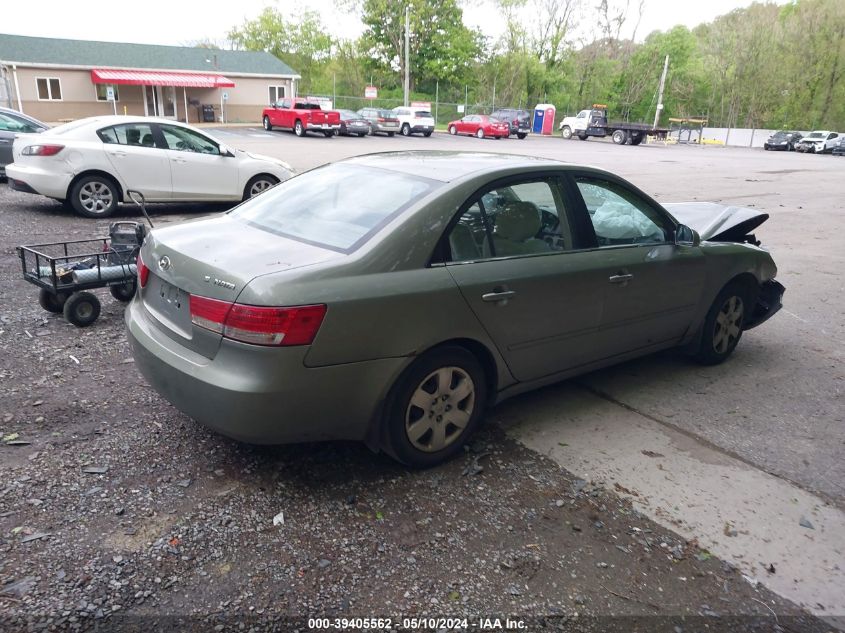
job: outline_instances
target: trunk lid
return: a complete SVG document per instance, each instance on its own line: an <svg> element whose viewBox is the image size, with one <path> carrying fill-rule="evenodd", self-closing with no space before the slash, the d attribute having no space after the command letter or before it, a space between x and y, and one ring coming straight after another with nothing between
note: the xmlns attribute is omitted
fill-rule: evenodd
<svg viewBox="0 0 845 633"><path fill-rule="evenodd" d="M316 264L340 257L339 253L272 234L225 216L153 230L148 236L141 251L141 258L150 271L147 283L140 291L140 297L146 311L167 335L188 349L212 359L220 346L221 334L193 325L190 312L190 296L196 295L233 303L249 282L258 276ZM268 305L273 305L272 298L268 298Z"/></svg>
<svg viewBox="0 0 845 633"><path fill-rule="evenodd" d="M663 207L680 222L697 231L702 240L734 242L745 242L750 233L768 219L770 215L754 209L743 207L721 205L716 203L704 202L665 203Z"/></svg>

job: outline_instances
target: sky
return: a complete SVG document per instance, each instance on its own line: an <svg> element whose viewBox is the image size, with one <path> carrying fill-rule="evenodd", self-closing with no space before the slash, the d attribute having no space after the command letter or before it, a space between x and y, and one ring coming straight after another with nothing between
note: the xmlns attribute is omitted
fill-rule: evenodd
<svg viewBox="0 0 845 633"><path fill-rule="evenodd" d="M0 21L0 33L48 37L173 45L191 45L198 41L209 40L222 43L229 28L258 15L265 6L276 6L293 19L303 5L302 0L205 0L145 0L136 4L110 0L5 0ZM752 0L645 0L645 8L636 39L641 40L653 30L666 30L678 24L693 27L737 8L749 5ZM353 38L360 34L362 27L357 17L337 9L331 0L313 3L307 1L305 6L318 9L328 30L337 37ZM468 26L481 28L482 32L494 38L501 33L501 25L489 0L464 0L464 21ZM631 36L632 23L627 32L623 29L623 35ZM632 7L638 3L631 0ZM596 0L586 0L591 4Z"/></svg>

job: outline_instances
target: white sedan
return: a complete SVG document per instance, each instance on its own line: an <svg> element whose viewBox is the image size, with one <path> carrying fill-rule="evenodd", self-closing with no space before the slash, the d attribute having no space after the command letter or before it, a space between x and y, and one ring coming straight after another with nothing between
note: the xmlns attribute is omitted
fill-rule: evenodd
<svg viewBox="0 0 845 633"><path fill-rule="evenodd" d="M114 212L119 202L127 200L127 190L139 190L149 202L240 201L251 197L292 176L293 168L283 161L229 148L203 131L171 120L145 117L106 116L82 119L51 129L39 135L21 134L16 137L13 147L13 162L6 169L9 185L15 190L43 195L66 202L80 215L98 218L107 217Z"/></svg>

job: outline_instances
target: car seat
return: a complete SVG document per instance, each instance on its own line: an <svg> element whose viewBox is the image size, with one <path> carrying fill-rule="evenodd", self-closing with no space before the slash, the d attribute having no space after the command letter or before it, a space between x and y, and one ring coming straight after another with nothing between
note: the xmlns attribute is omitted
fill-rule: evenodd
<svg viewBox="0 0 845 633"><path fill-rule="evenodd" d="M141 145L145 147L154 147L155 145L154 139L152 133L146 133L141 140Z"/></svg>
<svg viewBox="0 0 845 633"><path fill-rule="evenodd" d="M480 255L479 250L470 227L464 224L458 223L453 229L449 236L449 242L452 261L466 261L478 259Z"/></svg>
<svg viewBox="0 0 845 633"><path fill-rule="evenodd" d="M127 128L126 133L127 145L140 145L141 133L139 129L135 128Z"/></svg>
<svg viewBox="0 0 845 633"><path fill-rule="evenodd" d="M541 221L539 209L535 204L525 201L512 201L504 204L502 208L495 216L496 223L493 242L496 257L548 252L552 249L545 241L536 237L541 227Z"/></svg>

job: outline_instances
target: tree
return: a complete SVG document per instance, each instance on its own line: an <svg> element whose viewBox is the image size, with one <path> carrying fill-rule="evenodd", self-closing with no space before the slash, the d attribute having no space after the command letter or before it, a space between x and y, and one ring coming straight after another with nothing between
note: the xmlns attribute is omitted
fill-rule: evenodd
<svg viewBox="0 0 845 633"><path fill-rule="evenodd" d="M461 84L469 79L482 51L483 37L479 32L468 29L463 23L462 11L455 0L408 0L406 5L410 7L410 43L409 52L411 72L411 89L415 90L419 86L433 87L436 81L448 84ZM404 44L405 4L391 0L363 0L361 5L362 19L365 29L362 39L362 46L371 61L371 65L380 69L398 71L396 85L401 84L404 73Z"/></svg>
<svg viewBox="0 0 845 633"><path fill-rule="evenodd" d="M239 27L233 27L227 36L237 48L248 50L259 50L269 52L287 63L303 77L303 87L308 88L319 65L326 62L331 58L334 40L327 32L317 13L313 11L298 12L296 21L286 19L278 9L267 7L255 19L247 20Z"/></svg>

